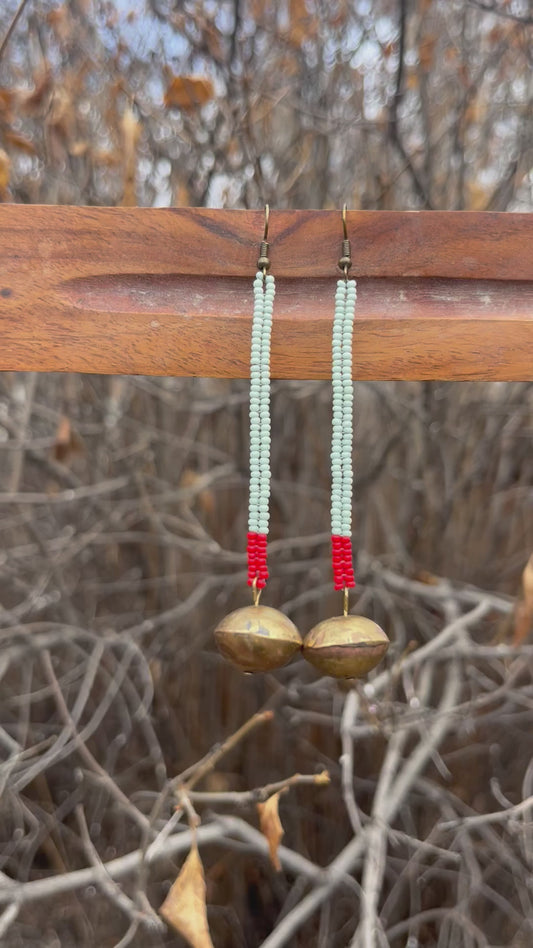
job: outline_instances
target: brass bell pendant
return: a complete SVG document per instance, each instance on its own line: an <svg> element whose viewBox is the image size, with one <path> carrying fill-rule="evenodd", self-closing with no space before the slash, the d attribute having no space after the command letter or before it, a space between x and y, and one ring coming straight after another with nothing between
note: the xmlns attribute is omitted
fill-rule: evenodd
<svg viewBox="0 0 533 948"><path fill-rule="evenodd" d="M278 610L270 607L254 604L234 611L225 617L215 629L215 638L218 647L223 656L243 672L267 672L286 665L301 648L302 642L299 632L290 619Z"/></svg>
<svg viewBox="0 0 533 948"><path fill-rule="evenodd" d="M304 638L303 647L303 656L323 674L339 678L359 678L366 675L381 661L389 648L389 639L383 630L374 622L365 617L346 614L325 620L316 625Z"/></svg>

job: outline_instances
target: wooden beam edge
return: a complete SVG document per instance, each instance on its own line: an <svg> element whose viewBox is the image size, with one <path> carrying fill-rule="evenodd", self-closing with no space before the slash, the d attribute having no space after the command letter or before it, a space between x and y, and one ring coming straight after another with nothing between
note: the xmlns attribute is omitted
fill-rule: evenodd
<svg viewBox="0 0 533 948"><path fill-rule="evenodd" d="M251 283L262 226L262 212L43 207L0 205L0 245L4 261L0 278L0 369L240 378L248 375L251 310ZM364 379L467 379L524 380L533 378L533 219L529 215L440 212L351 212L347 219L361 251L353 258L359 293L354 336L354 377ZM272 377L319 379L330 375L330 341L340 220L338 212L286 211L271 215L271 256L279 256L272 348Z"/></svg>

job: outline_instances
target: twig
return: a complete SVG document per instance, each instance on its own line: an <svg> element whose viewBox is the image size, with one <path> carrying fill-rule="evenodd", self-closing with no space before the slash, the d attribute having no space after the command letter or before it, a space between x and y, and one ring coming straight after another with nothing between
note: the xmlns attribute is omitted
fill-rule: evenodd
<svg viewBox="0 0 533 948"><path fill-rule="evenodd" d="M354 948L360 945L364 948L374 948L375 938L381 928L377 912L378 900L385 868L387 840L387 820L386 815L390 796L393 792L392 787L393 780L401 759L401 754L407 738L407 731L395 731L390 739L385 759L382 765L374 799L371 817L372 821L368 828L365 864L362 881L361 920L351 944Z"/></svg>
<svg viewBox="0 0 533 948"><path fill-rule="evenodd" d="M149 854L157 851L160 840L167 839L169 830L179 821L181 814L185 809L184 803L186 799L192 807L189 797L190 792L198 782L214 769L222 757L232 749L257 726L272 720L273 714L271 709L254 715L220 745L213 748L206 756L186 770L168 782L158 796L147 820L147 825L144 829L140 852L141 856L138 868L138 888L141 893L145 891L147 879L147 866L150 861ZM170 794L177 790L181 795L181 802L178 794L178 805L174 813L154 842L149 846L152 826L159 816Z"/></svg>
<svg viewBox="0 0 533 948"><path fill-rule="evenodd" d="M126 486L130 483L130 477L122 476L106 480L103 480L95 484L71 488L56 493L32 492L0 492L0 504L10 505L14 503L25 504L54 504L69 503L115 492Z"/></svg>
<svg viewBox="0 0 533 948"><path fill-rule="evenodd" d="M207 805L219 804L237 806L253 805L259 802L263 802L275 793L285 791L293 786L302 784L320 786L328 785L330 781L330 774L326 771L316 774L295 774L288 778L246 791L230 791L212 792L190 791L188 796L192 802Z"/></svg>
<svg viewBox="0 0 533 948"><path fill-rule="evenodd" d="M0 904L16 901L23 904L49 898L84 887L97 882L100 876L101 869L92 866L47 878L5 886L0 884ZM146 861L150 864L171 858L190 849L193 837L192 831L187 830L166 840L162 848L148 850ZM142 851L138 849L104 864L105 873L112 879L119 879L138 870L142 857ZM220 825L214 824L196 829L198 843L208 844L225 838L225 828Z"/></svg>
<svg viewBox="0 0 533 948"><path fill-rule="evenodd" d="M20 901L15 901L6 908L0 917L0 938L6 935L7 931L16 919L19 913L21 906Z"/></svg>
<svg viewBox="0 0 533 948"><path fill-rule="evenodd" d="M511 11L500 9L482 0L468 0L469 4L476 7L481 10L503 18L508 19L523 25L529 25L533 24L533 17L523 17L517 14L513 14Z"/></svg>
<svg viewBox="0 0 533 948"><path fill-rule="evenodd" d="M202 760L194 765L177 779L184 786L187 791L191 790L209 773L215 768L220 760L257 726L271 721L275 715L270 709L255 714L240 728L220 745L213 750Z"/></svg>
<svg viewBox="0 0 533 948"><path fill-rule="evenodd" d="M461 857L460 853L448 850L433 844L426 839L419 839L397 829L388 828L389 839L393 845L399 841L410 847L415 849L417 854L426 852L430 856L457 864L461 862Z"/></svg>
<svg viewBox="0 0 533 948"><path fill-rule="evenodd" d="M439 824L439 829L444 830L460 827L470 827L483 824L504 821L510 818L514 818L525 812L533 806L533 795L515 805L511 806L506 809L489 813L470 816L465 817L455 820L446 821Z"/></svg>
<svg viewBox="0 0 533 948"><path fill-rule="evenodd" d="M35 902L79 889L98 882L103 868L110 879L117 880L138 871L143 855L142 849L138 849L125 855L99 865L29 882L5 884L0 880L0 906L11 902L21 905ZM144 857L148 865L171 859L180 854L188 852L195 836L200 848L214 843L226 845L236 838L242 840L264 856L268 857L268 844L264 836L238 817L219 817L214 823L174 834L150 846ZM282 864L296 875L302 875L313 882L323 878L323 871L309 860L284 846L280 846L278 852ZM337 882L342 882L345 874L339 864Z"/></svg>
<svg viewBox="0 0 533 948"><path fill-rule="evenodd" d="M91 840L83 807L79 805L74 809L85 851L89 861L98 873L96 880L109 899L130 919L130 923L136 922L146 925L150 928L165 932L165 925L154 912L147 915L137 909L133 902L129 899L108 872Z"/></svg>
<svg viewBox="0 0 533 948"><path fill-rule="evenodd" d="M514 605L513 600L469 585L455 585L439 577L435 577L435 584L428 584L403 576L384 566L376 559L369 556L362 551L358 557L363 569L380 578L391 588L400 592L407 592L425 599L441 602L452 597L461 603L468 605L477 604L481 602L489 602L493 608L504 613L512 612Z"/></svg>
<svg viewBox="0 0 533 948"><path fill-rule="evenodd" d="M398 113L403 97L404 62L407 30L407 0L399 0L399 42L395 92L390 109L389 118L389 133L390 139L397 149L405 165L405 169L409 172L413 185L425 208L431 208L431 204L428 190L405 147L400 131Z"/></svg>
<svg viewBox="0 0 533 948"><path fill-rule="evenodd" d="M127 948L131 943L133 939L136 935L140 925L139 919L133 919L123 937L112 948Z"/></svg>
<svg viewBox="0 0 533 948"><path fill-rule="evenodd" d="M325 902L346 873L350 873L367 850L369 839L369 829L367 826L359 835L352 839L324 871L324 881L311 892L290 912L281 921L263 943L261 948L280 948L287 943L310 916ZM406 796L450 726L451 715L445 714L438 717L425 738L423 744L419 744L392 785L383 810L383 819L390 824L403 804ZM440 710L447 711L453 706L460 692L460 679L456 665L449 674L447 686L440 705ZM468 624L474 615L485 614L481 604L461 619ZM457 623L452 623L457 634L466 627L465 622L458 619ZM380 678L386 679L386 672ZM371 943L363 948L371 948ZM393 760L389 765L392 769Z"/></svg>
<svg viewBox="0 0 533 948"><path fill-rule="evenodd" d="M347 694L342 714L340 728L342 747L342 753L339 761L341 768L343 798L354 834L358 834L362 827L361 819L354 792L353 730L358 708L358 699L356 691L353 689Z"/></svg>
<svg viewBox="0 0 533 948"><path fill-rule="evenodd" d="M0 46L0 60L20 17L28 1L29 0L21 0L21 1L13 17Z"/></svg>
<svg viewBox="0 0 533 948"><path fill-rule="evenodd" d="M199 826L201 822L201 818L200 817L194 808L187 790L181 785L175 791L178 802L176 808L176 810L185 812L187 816L189 827L193 829Z"/></svg>
<svg viewBox="0 0 533 948"><path fill-rule="evenodd" d="M445 626L439 634L404 659L402 665L403 669L410 669L419 665L430 656L440 651L442 647L474 625L491 610L491 602L483 599L476 607L461 616L453 622ZM389 676L388 671L383 671L370 683L370 687L376 693L382 690L388 684Z"/></svg>
<svg viewBox="0 0 533 948"><path fill-rule="evenodd" d="M128 647L120 664L111 681L106 694L99 703L90 721L78 732L77 726L89 697L105 646L104 642L97 641L90 659L82 686L79 691L72 713L68 710L53 669L50 653L46 649L42 654L42 662L48 679L53 688L59 711L65 723L63 730L49 750L20 776L14 785L16 790L20 790L34 779L49 763L56 762L70 755L75 749L79 750L91 766L106 783L111 792L118 796L122 804L127 802L129 811L135 810L144 827L142 815L136 810L86 749L86 753L82 750L88 737L95 731L104 717L123 683L134 652Z"/></svg>

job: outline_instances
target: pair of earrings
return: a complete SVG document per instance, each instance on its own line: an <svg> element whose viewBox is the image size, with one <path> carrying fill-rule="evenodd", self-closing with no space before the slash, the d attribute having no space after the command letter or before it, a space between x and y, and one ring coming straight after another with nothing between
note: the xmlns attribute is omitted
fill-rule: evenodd
<svg viewBox="0 0 533 948"><path fill-rule="evenodd" d="M349 614L349 589L355 586L352 558L351 525L353 482L352 461L353 424L352 339L356 300L356 280L347 278L352 262L346 223L346 206L343 210L343 231L342 254L338 264L344 276L337 281L332 342L332 384L333 406L331 453L331 534L334 589L343 592L343 614L320 622L303 639L293 622L278 610L259 604L260 596L268 578L267 557L267 540L269 525L270 465L270 345L275 287L274 277L268 273L270 266L268 236L269 205L265 208L265 227L253 289L254 295L250 371L250 461L249 522L247 539L248 583L252 590L253 605L235 610L224 618L215 630L216 641L222 655L244 672L264 672L285 666L298 651L323 674L341 678L358 678L369 672L385 656L389 643L387 636L377 624L366 618Z"/></svg>

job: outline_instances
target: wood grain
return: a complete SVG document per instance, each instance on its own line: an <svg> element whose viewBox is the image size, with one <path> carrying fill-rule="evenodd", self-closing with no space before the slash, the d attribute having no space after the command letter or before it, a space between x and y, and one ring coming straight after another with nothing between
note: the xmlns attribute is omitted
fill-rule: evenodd
<svg viewBox="0 0 533 948"><path fill-rule="evenodd" d="M192 209L126 209L0 205L0 369L241 378L248 375L252 295L251 286L263 230L263 212ZM533 378L533 219L531 215L457 212L348 212L348 227L354 264L351 274L358 278L358 301L354 339L354 377L362 379L464 379L525 380ZM272 373L275 378L329 378L334 288L342 237L340 212L273 211L270 217L270 255L277 285L272 344Z"/></svg>

